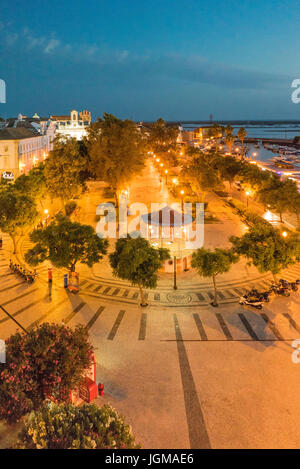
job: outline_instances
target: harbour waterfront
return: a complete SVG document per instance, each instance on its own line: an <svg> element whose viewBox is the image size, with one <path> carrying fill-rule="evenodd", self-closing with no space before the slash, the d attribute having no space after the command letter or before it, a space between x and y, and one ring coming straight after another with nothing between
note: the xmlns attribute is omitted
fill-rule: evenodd
<svg viewBox="0 0 300 469"><path fill-rule="evenodd" d="M204 121L182 122L180 123L185 130L189 130L196 127L206 126L217 123L221 125L232 125L234 135L241 126L248 132L247 138L271 138L292 139L296 136L300 136L300 121L270 121L266 122L254 121L240 121Z"/></svg>

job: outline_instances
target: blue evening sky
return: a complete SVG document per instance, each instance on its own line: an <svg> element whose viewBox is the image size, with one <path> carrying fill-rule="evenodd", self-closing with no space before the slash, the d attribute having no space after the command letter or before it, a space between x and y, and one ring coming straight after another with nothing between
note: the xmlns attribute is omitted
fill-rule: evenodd
<svg viewBox="0 0 300 469"><path fill-rule="evenodd" d="M299 45L300 17L300 2L293 0L215 0L211 2L199 0L64 0L25 0L0 0L0 78L5 80L7 88L7 104L0 104L0 116L8 117L20 113L31 115L35 112L41 115L68 113L72 109L90 109L94 118L107 111L123 118L128 117L137 120L153 120L160 116L169 120L208 119L211 112L215 119L277 119L300 118L300 106L291 102L291 81L300 77Z"/></svg>

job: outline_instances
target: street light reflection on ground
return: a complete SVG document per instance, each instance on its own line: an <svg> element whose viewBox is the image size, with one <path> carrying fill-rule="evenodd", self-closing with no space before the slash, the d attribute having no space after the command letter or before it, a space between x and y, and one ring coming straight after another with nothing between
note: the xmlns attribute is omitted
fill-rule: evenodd
<svg viewBox="0 0 300 469"><path fill-rule="evenodd" d="M272 224L276 224L280 223L280 217L269 210L268 210L263 214L263 218L267 221Z"/></svg>

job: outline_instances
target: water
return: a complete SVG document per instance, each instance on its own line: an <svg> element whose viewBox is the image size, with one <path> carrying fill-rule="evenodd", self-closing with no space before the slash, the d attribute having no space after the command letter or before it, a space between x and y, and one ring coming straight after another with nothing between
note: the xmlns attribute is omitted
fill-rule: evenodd
<svg viewBox="0 0 300 469"><path fill-rule="evenodd" d="M247 137L252 138L271 138L292 139L296 136L300 136L300 123L281 123L255 124L249 124L241 121L238 125L230 122L222 123L220 124L225 126L229 124L233 127L235 136L240 127L244 127L248 133ZM207 126L210 124L202 122L197 123L197 122L190 123L182 123L182 127L187 130L189 130L196 127Z"/></svg>
<svg viewBox="0 0 300 469"><path fill-rule="evenodd" d="M234 128L233 133L236 135L240 127L243 127L248 133L247 138L275 138L288 139L292 140L296 136L300 136L300 122L296 123L296 122L285 123L281 122L273 122L261 124L255 123L250 124L242 121L237 124L227 121L229 122L220 122L220 124L225 126L229 124ZM252 155L254 152L257 153L256 160L261 161L267 161L277 154L265 149L261 144L259 149L255 148L252 144L247 144L250 148L248 156ZM183 129L190 130L196 127L207 126L211 123L202 121L197 123L198 122L189 123L191 122L182 123Z"/></svg>

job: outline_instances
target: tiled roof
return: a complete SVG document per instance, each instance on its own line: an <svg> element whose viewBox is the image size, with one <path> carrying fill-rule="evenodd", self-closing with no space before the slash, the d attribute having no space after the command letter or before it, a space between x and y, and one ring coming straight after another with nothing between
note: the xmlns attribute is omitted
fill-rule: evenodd
<svg viewBox="0 0 300 469"><path fill-rule="evenodd" d="M25 128L19 127L21 128L8 128L0 129L0 140L16 140L30 138L41 135L37 133L32 130Z"/></svg>
<svg viewBox="0 0 300 469"><path fill-rule="evenodd" d="M59 121L63 120L67 120L67 121L71 120L70 115L68 116L55 116L53 115L49 117L53 120Z"/></svg>

